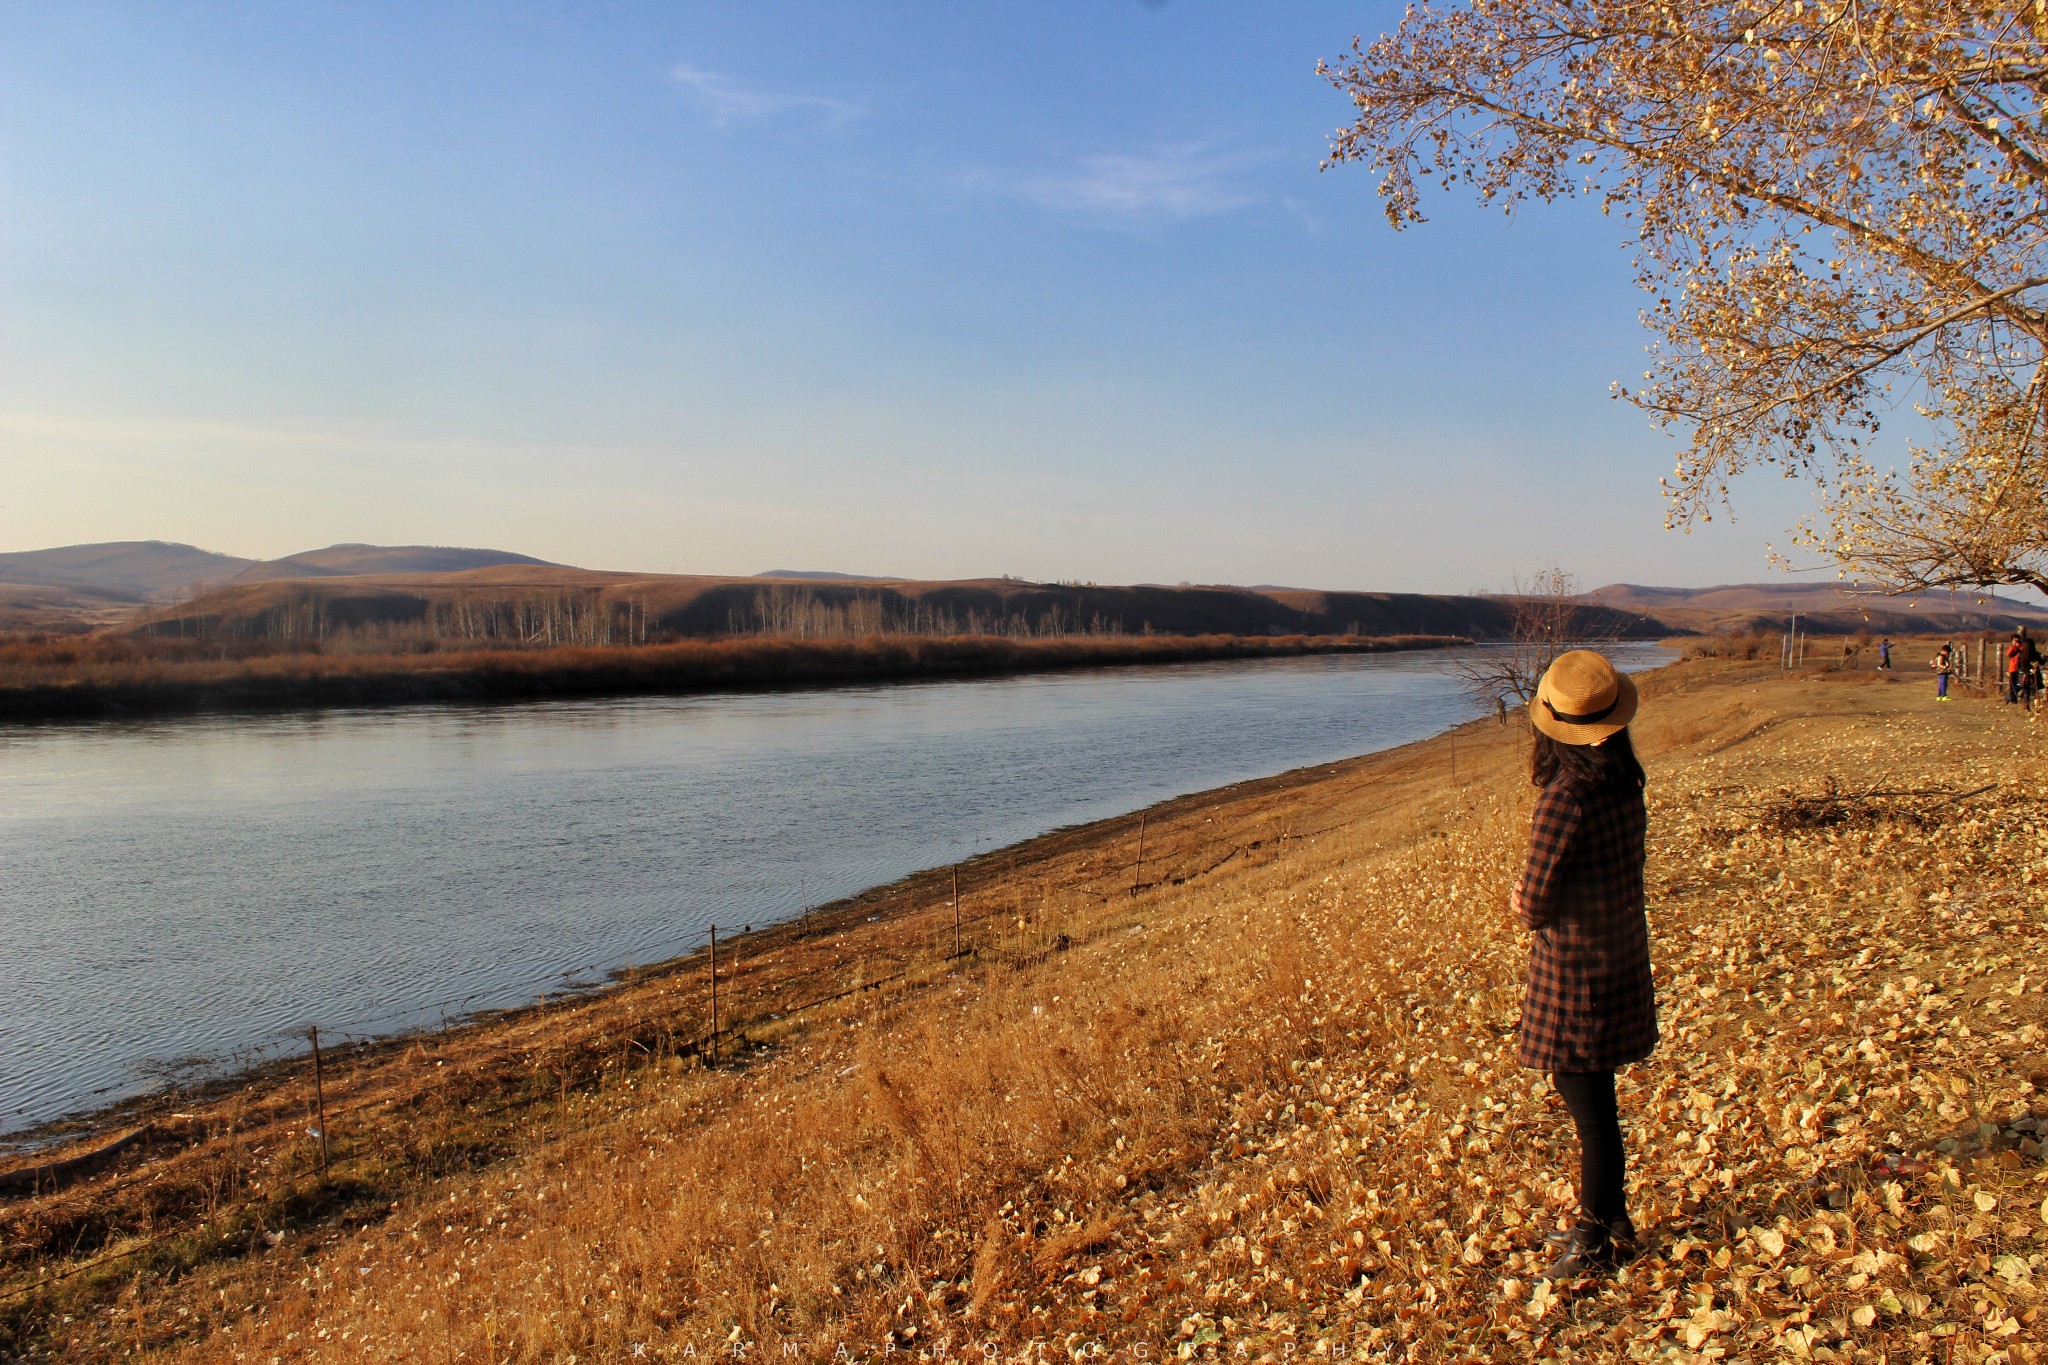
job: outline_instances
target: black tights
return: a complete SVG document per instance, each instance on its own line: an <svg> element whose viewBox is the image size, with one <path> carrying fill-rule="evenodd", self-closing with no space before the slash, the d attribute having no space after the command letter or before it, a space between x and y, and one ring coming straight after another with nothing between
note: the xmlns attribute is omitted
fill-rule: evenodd
<svg viewBox="0 0 2048 1365"><path fill-rule="evenodd" d="M1625 1157L1618 1117L1613 1070L1581 1073L1554 1072L1551 1079L1574 1119L1581 1147L1580 1201L1582 1218L1610 1226L1625 1214Z"/></svg>

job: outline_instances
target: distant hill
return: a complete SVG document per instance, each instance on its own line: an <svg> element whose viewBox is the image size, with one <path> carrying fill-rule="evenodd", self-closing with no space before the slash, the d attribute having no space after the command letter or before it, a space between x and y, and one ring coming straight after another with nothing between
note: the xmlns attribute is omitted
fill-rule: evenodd
<svg viewBox="0 0 2048 1365"><path fill-rule="evenodd" d="M250 562L234 577L237 582L367 575L449 573L506 565L518 565L551 568L562 567L534 557L492 549L422 546L379 546L353 543L336 545L268 561Z"/></svg>
<svg viewBox="0 0 2048 1365"><path fill-rule="evenodd" d="M2003 630L2020 625L2048 628L2048 607L1977 592L1933 593L1907 597L1882 597L1851 583L1778 583L1725 585L1693 589L1610 584L1581 595L1584 601L1655 616L1675 633L1710 633L1784 629L1789 615L1799 613L1802 628L1818 634L1851 634L1861 631L1919 634L1988 629Z"/></svg>
<svg viewBox="0 0 2048 1365"><path fill-rule="evenodd" d="M464 571L257 579L251 574L193 601L158 610L134 626L145 633L322 640L341 634L393 639L594 643L767 634L813 637L885 633L1048 635L1102 633L1181 635L1445 635L1500 639L1510 627L1510 606L1496 597L1306 591L1257 592L1242 588L1038 584L1012 579L946 581L696 577L615 573L526 564L504 564ZM1652 638L1669 632L1655 618L1588 605L1596 630L1630 638Z"/></svg>
<svg viewBox="0 0 2048 1365"><path fill-rule="evenodd" d="M23 632L80 633L116 625L135 616L145 605L136 594L67 586L0 583L0 634Z"/></svg>
<svg viewBox="0 0 2048 1365"><path fill-rule="evenodd" d="M156 541L137 541L76 545L33 551L0 553L0 583L70 588L142 599L159 599L188 591L196 584L216 584L232 578L253 562L249 559L213 553L189 545Z"/></svg>
<svg viewBox="0 0 2048 1365"><path fill-rule="evenodd" d="M1732 610L1824 610L1870 606L1886 610L1948 611L1950 594L1946 591L1908 596L1882 596L1856 583L1800 583L1784 582L1689 588L1656 587L1631 584L1610 584L1583 594L1585 599L1647 612L1675 607ZM1988 593L1958 590L1954 595L1958 608L2013 613L2034 613L2048 618L2048 605L2033 604Z"/></svg>
<svg viewBox="0 0 2048 1365"><path fill-rule="evenodd" d="M842 635L876 633L1358 635L1458 635L1480 640L1505 638L1511 626L1512 602L1501 596L1324 591L1276 586L1038 583L1011 578L923 581L819 570L774 569L749 577L617 573L586 570L492 548L341 544L260 562L164 541L69 546L0 556L0 630L82 630L122 624L145 632L299 639L349 632L382 638L501 641L685 639L738 634ZM1683 589L1616 582L1582 595L1592 633L1622 638L1780 630L1794 611L1814 634L1927 634L2034 627L2048 633L2048 607L1986 594L1934 594L1915 599L1874 597L1838 583L1767 582Z"/></svg>

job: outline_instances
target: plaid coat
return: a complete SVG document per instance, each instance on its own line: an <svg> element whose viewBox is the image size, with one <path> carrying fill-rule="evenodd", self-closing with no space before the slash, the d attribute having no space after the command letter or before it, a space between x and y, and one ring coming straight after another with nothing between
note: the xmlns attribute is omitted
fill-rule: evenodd
<svg viewBox="0 0 2048 1365"><path fill-rule="evenodd" d="M1646 812L1640 791L1563 776L1543 789L1535 806L1529 851L1522 878L1521 919L1534 938L1517 1051L1520 1065L1546 1071L1608 1071L1649 1057L1658 1039L1644 894Z"/></svg>

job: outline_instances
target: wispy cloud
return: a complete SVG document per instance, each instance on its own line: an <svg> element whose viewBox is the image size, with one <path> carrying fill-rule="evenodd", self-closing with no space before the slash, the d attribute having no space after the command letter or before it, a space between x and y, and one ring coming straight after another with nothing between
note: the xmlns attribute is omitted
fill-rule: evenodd
<svg viewBox="0 0 2048 1365"><path fill-rule="evenodd" d="M677 82L692 91L711 123L721 129L740 122L754 122L792 116L806 116L832 123L841 123L867 114L866 107L844 100L819 94L777 91L751 87L726 74L683 64L675 67L671 74Z"/></svg>
<svg viewBox="0 0 2048 1365"><path fill-rule="evenodd" d="M1300 222L1306 235L1312 238L1321 238L1327 235L1328 223L1323 216L1312 211L1307 202L1295 197L1284 197L1279 201L1282 208Z"/></svg>
<svg viewBox="0 0 2048 1365"><path fill-rule="evenodd" d="M1048 206L1116 220L1182 219L1227 213L1263 202L1265 197L1249 181L1250 172L1269 157L1260 153L1223 149L1202 142L1166 146L1143 152L1105 153L1084 157L1069 174L1015 180L1009 187L1023 197Z"/></svg>

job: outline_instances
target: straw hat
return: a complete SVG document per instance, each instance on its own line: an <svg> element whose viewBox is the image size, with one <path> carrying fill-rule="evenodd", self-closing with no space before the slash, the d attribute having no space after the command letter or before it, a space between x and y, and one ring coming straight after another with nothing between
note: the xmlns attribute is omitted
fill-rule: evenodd
<svg viewBox="0 0 2048 1365"><path fill-rule="evenodd" d="M1572 650L1557 657L1543 675L1529 709L1532 722L1541 732L1562 743L1578 745L1596 744L1625 728L1637 711L1638 692L1631 678L1617 672L1606 658L1592 650Z"/></svg>

